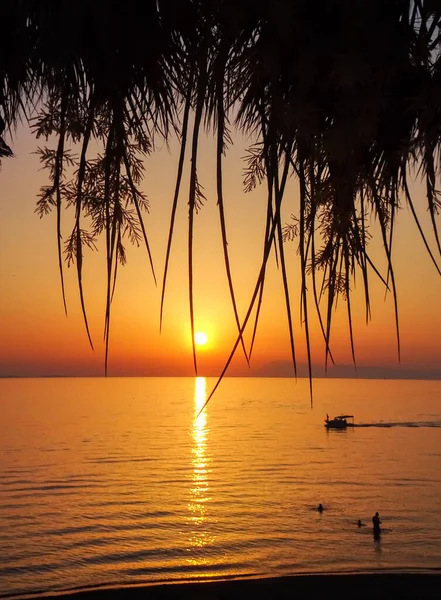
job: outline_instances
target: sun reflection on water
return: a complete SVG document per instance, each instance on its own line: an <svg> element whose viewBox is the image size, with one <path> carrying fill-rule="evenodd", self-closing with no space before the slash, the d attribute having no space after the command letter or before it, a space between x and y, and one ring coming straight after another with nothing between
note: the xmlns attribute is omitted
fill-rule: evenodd
<svg viewBox="0 0 441 600"><path fill-rule="evenodd" d="M200 415L199 413L206 400L206 377L196 377L195 382L194 405L194 416L191 434L193 439L192 448L192 464L193 470L190 491L190 500L188 506L190 513L189 519L192 526L192 530L189 540L192 548L202 549L214 542L214 537L207 531L206 526L209 497L209 487L210 459L207 454L207 443L209 430L207 426L207 413L205 409ZM190 564L195 565L209 564L209 560L199 553L188 560Z"/></svg>

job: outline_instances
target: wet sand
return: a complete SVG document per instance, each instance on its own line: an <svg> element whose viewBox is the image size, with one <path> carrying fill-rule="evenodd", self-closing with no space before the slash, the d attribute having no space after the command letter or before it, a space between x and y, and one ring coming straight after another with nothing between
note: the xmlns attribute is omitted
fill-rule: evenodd
<svg viewBox="0 0 441 600"><path fill-rule="evenodd" d="M207 582L148 585L107 589L85 590L61 594L55 597L72 600L191 600L244 600L248 598L269 598L273 600L279 599L336 597L345 598L370 598L441 599L441 575L419 574L361 574L359 575L304 575L285 577ZM55 596L39 596L50 598Z"/></svg>

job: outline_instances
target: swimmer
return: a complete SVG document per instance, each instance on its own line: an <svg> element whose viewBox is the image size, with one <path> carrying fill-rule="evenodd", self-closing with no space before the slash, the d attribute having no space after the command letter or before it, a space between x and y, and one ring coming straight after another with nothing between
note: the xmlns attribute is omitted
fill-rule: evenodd
<svg viewBox="0 0 441 600"><path fill-rule="evenodd" d="M323 505L320 503L317 508L318 512L322 513L324 509Z"/></svg>
<svg viewBox="0 0 441 600"><path fill-rule="evenodd" d="M373 525L373 533L375 538L378 540L381 534L381 529L380 527L381 521L379 517L379 513L377 511L372 519Z"/></svg>

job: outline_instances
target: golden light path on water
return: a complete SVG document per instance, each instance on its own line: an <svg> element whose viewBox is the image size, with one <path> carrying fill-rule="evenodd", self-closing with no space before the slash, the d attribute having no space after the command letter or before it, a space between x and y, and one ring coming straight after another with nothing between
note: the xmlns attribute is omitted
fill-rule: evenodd
<svg viewBox="0 0 441 600"><path fill-rule="evenodd" d="M208 438L209 430L207 426L207 411L200 412L206 400L206 377L196 377L195 381L194 398L194 413L192 431L193 442L192 447L192 479L190 491L190 499L188 506L192 530L189 540L191 547L199 550L187 561L193 565L207 565L211 562L200 550L214 542L216 538L209 534L206 528L206 522L208 514L209 490L210 459L207 453Z"/></svg>

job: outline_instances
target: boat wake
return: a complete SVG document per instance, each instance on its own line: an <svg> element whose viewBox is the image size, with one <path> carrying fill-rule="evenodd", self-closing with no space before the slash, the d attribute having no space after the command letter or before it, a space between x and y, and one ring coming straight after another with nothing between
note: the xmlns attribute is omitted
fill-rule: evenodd
<svg viewBox="0 0 441 600"><path fill-rule="evenodd" d="M412 421L408 422L389 422L359 423L355 423L351 426L361 428L373 427L382 428L402 427L400 428L425 428L429 427L434 428L441 428L441 421Z"/></svg>

